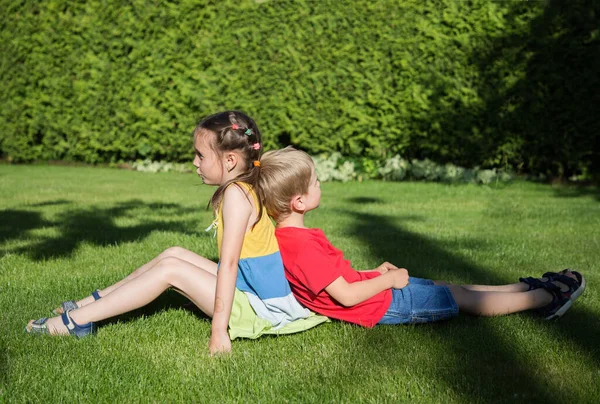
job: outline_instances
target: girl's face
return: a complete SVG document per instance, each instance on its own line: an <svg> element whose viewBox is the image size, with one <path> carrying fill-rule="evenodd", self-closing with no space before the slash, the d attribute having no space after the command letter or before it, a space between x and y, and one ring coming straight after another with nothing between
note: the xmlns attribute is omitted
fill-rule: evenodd
<svg viewBox="0 0 600 404"><path fill-rule="evenodd" d="M224 169L222 160L218 154L213 149L210 144L211 138L207 135L201 133L195 136L194 145L196 153L193 164L197 169L197 173L201 178L205 184L212 185L220 185L224 183L223 178Z"/></svg>

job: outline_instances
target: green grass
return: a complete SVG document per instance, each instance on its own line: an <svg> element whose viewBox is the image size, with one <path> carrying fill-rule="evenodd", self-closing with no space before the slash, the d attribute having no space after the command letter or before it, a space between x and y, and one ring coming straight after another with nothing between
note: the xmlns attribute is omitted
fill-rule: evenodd
<svg viewBox="0 0 600 404"><path fill-rule="evenodd" d="M186 301L174 292L168 292L150 306L102 325L96 337L79 340L69 338L31 337L22 331L28 320L45 316L63 300L82 297L99 287L115 282L171 245L179 245L214 259L217 253L214 239L202 230L212 221L205 205L213 189L203 185L194 175L152 174L95 168L0 165L0 402L92 400L103 402L247 401L252 402L365 402L406 401L429 402L597 402L600 398L600 296L596 287L600 280L600 192L595 189L574 189L519 182L500 187L414 183L324 183L322 206L309 216L308 225L322 227L335 245L343 250L357 269L371 268L386 260L408 268L412 275L461 283L510 283L519 277L572 266L584 272L589 288L563 319L547 323L526 313L498 318L461 317L442 323L413 326L384 326L370 329L334 322L297 335L235 341L230 357L211 358L207 355L210 321L181 307Z"/></svg>

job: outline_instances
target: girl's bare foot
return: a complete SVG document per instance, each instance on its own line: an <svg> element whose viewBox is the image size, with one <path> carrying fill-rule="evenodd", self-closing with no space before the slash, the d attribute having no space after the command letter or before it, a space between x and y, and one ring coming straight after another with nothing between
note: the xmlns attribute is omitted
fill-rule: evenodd
<svg viewBox="0 0 600 404"><path fill-rule="evenodd" d="M38 321L32 320L27 324L26 329L27 333L42 333L52 335L69 335L69 332L66 326L64 325L60 316L57 317L49 318L44 323L37 325L33 323ZM45 328L47 330L42 330Z"/></svg>

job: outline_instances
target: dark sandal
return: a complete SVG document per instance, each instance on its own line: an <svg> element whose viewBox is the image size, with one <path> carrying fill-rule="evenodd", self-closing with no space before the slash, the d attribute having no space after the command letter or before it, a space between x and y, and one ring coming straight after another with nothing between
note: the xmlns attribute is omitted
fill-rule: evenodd
<svg viewBox="0 0 600 404"><path fill-rule="evenodd" d="M551 303L537 310L537 312L544 316L546 320L551 320L559 318L565 314L569 309L577 298L582 294L585 289L585 280L579 273L578 281L565 275L555 274L552 281L546 282L544 285L544 289L550 293L553 299ZM559 282L568 287L568 290L562 291L561 287L551 282Z"/></svg>
<svg viewBox="0 0 600 404"><path fill-rule="evenodd" d="M559 318L566 313L567 310L572 306L572 302L567 297L562 294L560 287L553 284L548 284L544 289L552 295L552 301L547 305L536 310L537 313L541 315L547 320L553 320Z"/></svg>
<svg viewBox="0 0 600 404"><path fill-rule="evenodd" d="M528 278L519 278L519 281L528 285L528 291L535 290L544 287L545 284L549 282L553 282L557 277L564 276L569 272L573 273L576 277L579 284L583 284L585 289L585 281L580 273L567 268L559 272L547 272L542 275L542 278L546 278L545 282L540 278L526 277Z"/></svg>
<svg viewBox="0 0 600 404"><path fill-rule="evenodd" d="M65 312L75 310L79 308L75 300L70 300L61 303L60 308L62 308L62 313L55 309L51 312L55 315L60 315ZM101 297L99 294L99 290L97 289L93 291L91 295L93 296L95 300L99 300Z"/></svg>
<svg viewBox="0 0 600 404"><path fill-rule="evenodd" d="M571 270L567 268L559 272L550 272L550 271L543 274L542 276L550 279L551 278L555 276L564 275L566 275L566 273L571 271ZM573 270L572 272L574 272Z"/></svg>
<svg viewBox="0 0 600 404"><path fill-rule="evenodd" d="M568 276L564 275L556 275L552 277L552 281L561 283L568 286L569 290L565 292L561 292L564 294L573 302L582 294L586 287L586 282L584 277L580 273L575 271L570 271L575 275L577 279L574 279Z"/></svg>
<svg viewBox="0 0 600 404"><path fill-rule="evenodd" d="M582 274L577 271L572 270L568 268L557 273L555 272L547 272L543 274L543 276L551 281L557 280L558 277L566 276L566 274L570 272L571 273L576 276L576 280L580 286L581 287L583 288L581 292L577 295L577 297L582 293L585 288L586 284L585 280ZM573 281L572 277L570 281Z"/></svg>

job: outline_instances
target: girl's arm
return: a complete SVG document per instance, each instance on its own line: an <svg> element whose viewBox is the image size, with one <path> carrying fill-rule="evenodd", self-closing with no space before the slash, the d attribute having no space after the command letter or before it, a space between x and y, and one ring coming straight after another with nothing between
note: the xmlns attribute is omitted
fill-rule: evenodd
<svg viewBox="0 0 600 404"><path fill-rule="evenodd" d="M210 354L231 351L231 343L227 330L233 301L238 268L238 263L240 256L245 233L252 215L253 207L244 191L237 186L229 186L224 193L222 210L223 220L223 237L221 245L219 271L218 269L214 309L209 347Z"/></svg>
<svg viewBox="0 0 600 404"><path fill-rule="evenodd" d="M346 307L350 307L363 302L381 292L387 289L393 288L400 289L408 284L408 273L406 269L402 268L390 269L380 276L366 280L349 283L341 276L335 280L325 288L326 293L342 305Z"/></svg>

